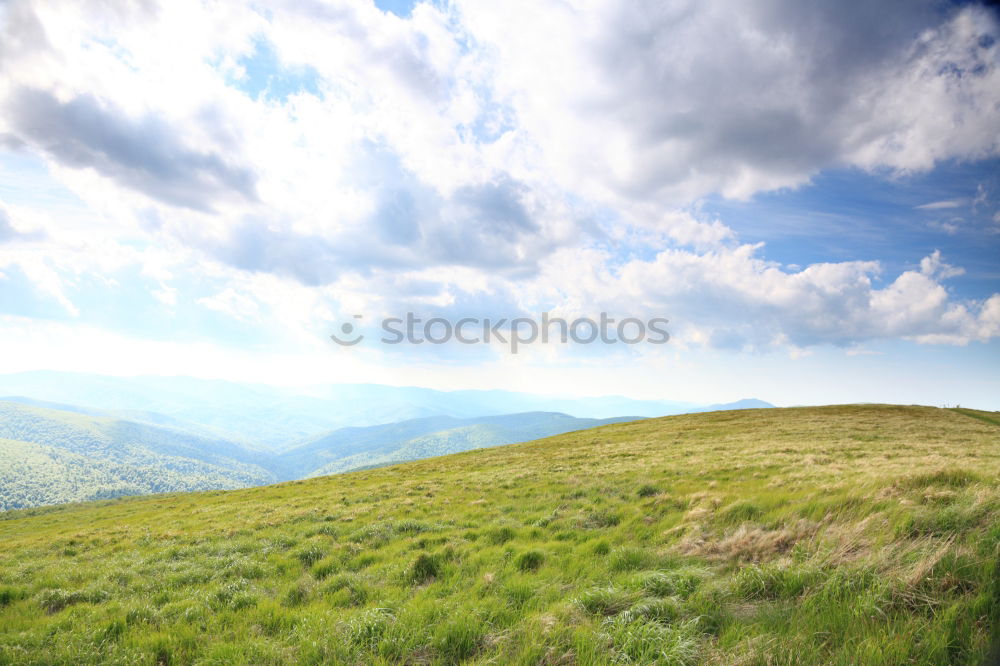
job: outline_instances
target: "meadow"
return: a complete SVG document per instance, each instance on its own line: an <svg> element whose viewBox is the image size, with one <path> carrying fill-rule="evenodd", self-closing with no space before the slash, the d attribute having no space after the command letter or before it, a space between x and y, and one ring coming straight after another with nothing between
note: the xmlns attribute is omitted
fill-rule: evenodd
<svg viewBox="0 0 1000 666"><path fill-rule="evenodd" d="M0 664L991 664L1000 641L1000 413L913 406L861 405L737 411L665 417L570 433L533 442L468 452L388 467L243 490L164 495L12 511L0 515Z"/></svg>

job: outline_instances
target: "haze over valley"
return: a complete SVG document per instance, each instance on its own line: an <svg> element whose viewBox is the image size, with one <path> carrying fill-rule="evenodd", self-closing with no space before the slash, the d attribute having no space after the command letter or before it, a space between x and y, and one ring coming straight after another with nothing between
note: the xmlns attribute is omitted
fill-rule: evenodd
<svg viewBox="0 0 1000 666"><path fill-rule="evenodd" d="M177 377L126 378L45 372L0 376L0 510L141 494L245 487L367 468L468 450L527 441L616 422L704 410L771 406L757 399L710 407L630 399L619 397L571 399L496 391L443 392L420 388L361 385L310 387L307 393L275 387ZM621 410L618 417L578 417L556 411L564 409L575 414L606 414Z"/></svg>

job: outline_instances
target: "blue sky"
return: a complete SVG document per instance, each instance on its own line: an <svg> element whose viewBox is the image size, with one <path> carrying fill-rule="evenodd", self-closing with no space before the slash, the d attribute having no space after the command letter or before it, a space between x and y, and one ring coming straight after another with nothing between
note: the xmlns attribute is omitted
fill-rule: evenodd
<svg viewBox="0 0 1000 666"><path fill-rule="evenodd" d="M970 162L946 162L929 171L887 178L852 169L833 169L815 176L810 184L793 190L761 193L751 201L735 201L714 197L703 203L704 210L722 218L736 231L767 242L768 256L777 261L802 264L843 261L859 258L880 260L891 274L914 268L916 258L940 250L945 257L958 258L966 273L953 279L950 284L968 297L985 298L996 292L1000 270L1000 236L992 219L1000 205L1000 160L987 159Z"/></svg>
<svg viewBox="0 0 1000 666"><path fill-rule="evenodd" d="M869 401L963 404L1000 410L1000 36L996 11L980 4L888 0L819 6L790 2L537 2L483 3L335 2L274 4L181 2L93 7L58 0L14 1L0 7L0 346L0 373L43 368L126 374L180 374L291 384L362 381L444 388L489 388L714 402L753 396L781 404ZM669 345L535 345L514 356L502 345L383 346L373 342L380 318L412 312L427 317L627 316L670 319ZM346 321L359 322L367 337L358 347L340 348L327 337Z"/></svg>

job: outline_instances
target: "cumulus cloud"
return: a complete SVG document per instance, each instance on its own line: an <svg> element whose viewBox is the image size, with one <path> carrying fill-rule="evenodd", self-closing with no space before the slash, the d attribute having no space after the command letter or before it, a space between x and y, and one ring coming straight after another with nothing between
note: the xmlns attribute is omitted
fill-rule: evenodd
<svg viewBox="0 0 1000 666"><path fill-rule="evenodd" d="M575 186L587 186L619 198L651 197L676 203L714 192L745 198L758 191L800 185L824 167L849 165L900 170L927 169L945 158L996 155L999 148L996 106L1000 98L1000 71L995 44L998 23L988 10L973 6L943 11L939 2L899 0L876 3L861 0L828 4L793 2L622 2L594 0L577 6L526 1L513 3L459 2L469 33L490 46L499 61L496 84L517 111L522 130L543 146L546 165Z"/></svg>
<svg viewBox="0 0 1000 666"><path fill-rule="evenodd" d="M15 227L8 211L2 202L0 202L0 244L12 241L19 241L40 240L44 239L45 235L41 230L24 231Z"/></svg>
<svg viewBox="0 0 1000 666"><path fill-rule="evenodd" d="M294 221L281 217L246 216L219 236L205 235L197 227L178 230L181 239L232 266L252 272L269 272L290 277L308 286L331 284L346 272L368 275L381 270L414 270L429 266L471 267L508 276L536 274L539 263L557 241L540 231L537 220L547 216L524 186L503 175L496 179L460 187L445 198L421 183L406 187L384 186L376 191L374 210L357 224L326 233L296 230Z"/></svg>
<svg viewBox="0 0 1000 666"><path fill-rule="evenodd" d="M15 59L21 54L40 51L49 48L48 40L44 28L28 3L7 3L0 18L0 34L4 35L0 43L0 69L9 66L10 60Z"/></svg>
<svg viewBox="0 0 1000 666"><path fill-rule="evenodd" d="M251 319L259 314L259 307L257 302L246 295L242 294L230 287L228 287L222 291L209 297L200 298L197 303L209 309L224 313L239 319Z"/></svg>
<svg viewBox="0 0 1000 666"><path fill-rule="evenodd" d="M11 1L0 10L0 147L42 156L58 178L128 244L136 238L186 257L185 268L228 281L206 295L165 274L153 296L178 309L191 302L246 323L284 306L282 321L300 321L370 304L393 307L414 303L444 312L526 312L557 308L592 314L593 308L667 315L685 344L758 349L854 344L887 337L957 345L999 336L1000 296L965 302L945 285L962 273L934 251L911 270L887 277L879 260L814 262L801 269L767 260L764 246L699 209L703 196L751 197L763 191L800 185L829 167L857 167L888 176L932 168L943 160L991 157L1000 151L998 29L995 16L977 5L943 7L935 0L851 1L829 5L788 0L548 3L533 1L419 3L406 21L363 2L288 2L262 13L252 3L106 3L107 13L60 0ZM286 72L307 72L310 84L260 95ZM914 215L957 207L959 200L929 197ZM0 242L14 238L14 227L0 215ZM61 257L75 250L66 240L51 238ZM267 306L257 305L257 289L274 289ZM55 282L66 263L34 278Z"/></svg>
<svg viewBox="0 0 1000 666"><path fill-rule="evenodd" d="M13 239L20 235L13 227L10 221L9 216L4 208L0 207L0 243Z"/></svg>
<svg viewBox="0 0 1000 666"><path fill-rule="evenodd" d="M918 270L906 270L887 283L880 279L884 270L877 260L814 264L795 272L760 257L761 245L742 245L701 253L678 249L662 251L650 260L632 260L614 271L603 269L608 258L592 254L568 254L559 259L542 281L549 286L548 301L602 308L606 311L668 317L672 323L674 339L680 344L751 350L770 350L790 345L800 348L826 344L847 347L871 340L903 338L925 343L967 344L973 341L985 341L1000 335L996 317L1000 294L983 301L956 302L942 282L962 272L942 261L938 251L923 259Z"/></svg>

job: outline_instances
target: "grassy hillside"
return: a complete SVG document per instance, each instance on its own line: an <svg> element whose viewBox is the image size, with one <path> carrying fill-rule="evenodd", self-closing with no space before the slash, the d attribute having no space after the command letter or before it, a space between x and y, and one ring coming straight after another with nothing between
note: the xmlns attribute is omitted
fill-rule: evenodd
<svg viewBox="0 0 1000 666"><path fill-rule="evenodd" d="M258 463L267 462L264 454L225 440L204 438L184 431L80 413L45 408L12 402L0 402L0 509L158 492L235 488L272 482L277 478Z"/></svg>
<svg viewBox="0 0 1000 666"><path fill-rule="evenodd" d="M391 663L640 664L986 664L1000 633L1000 428L996 414L917 407L853 406L710 413L642 421L368 471L246 490L129 499L9 513L0 527L0 663L41 664L126 663L385 664Z"/></svg>

